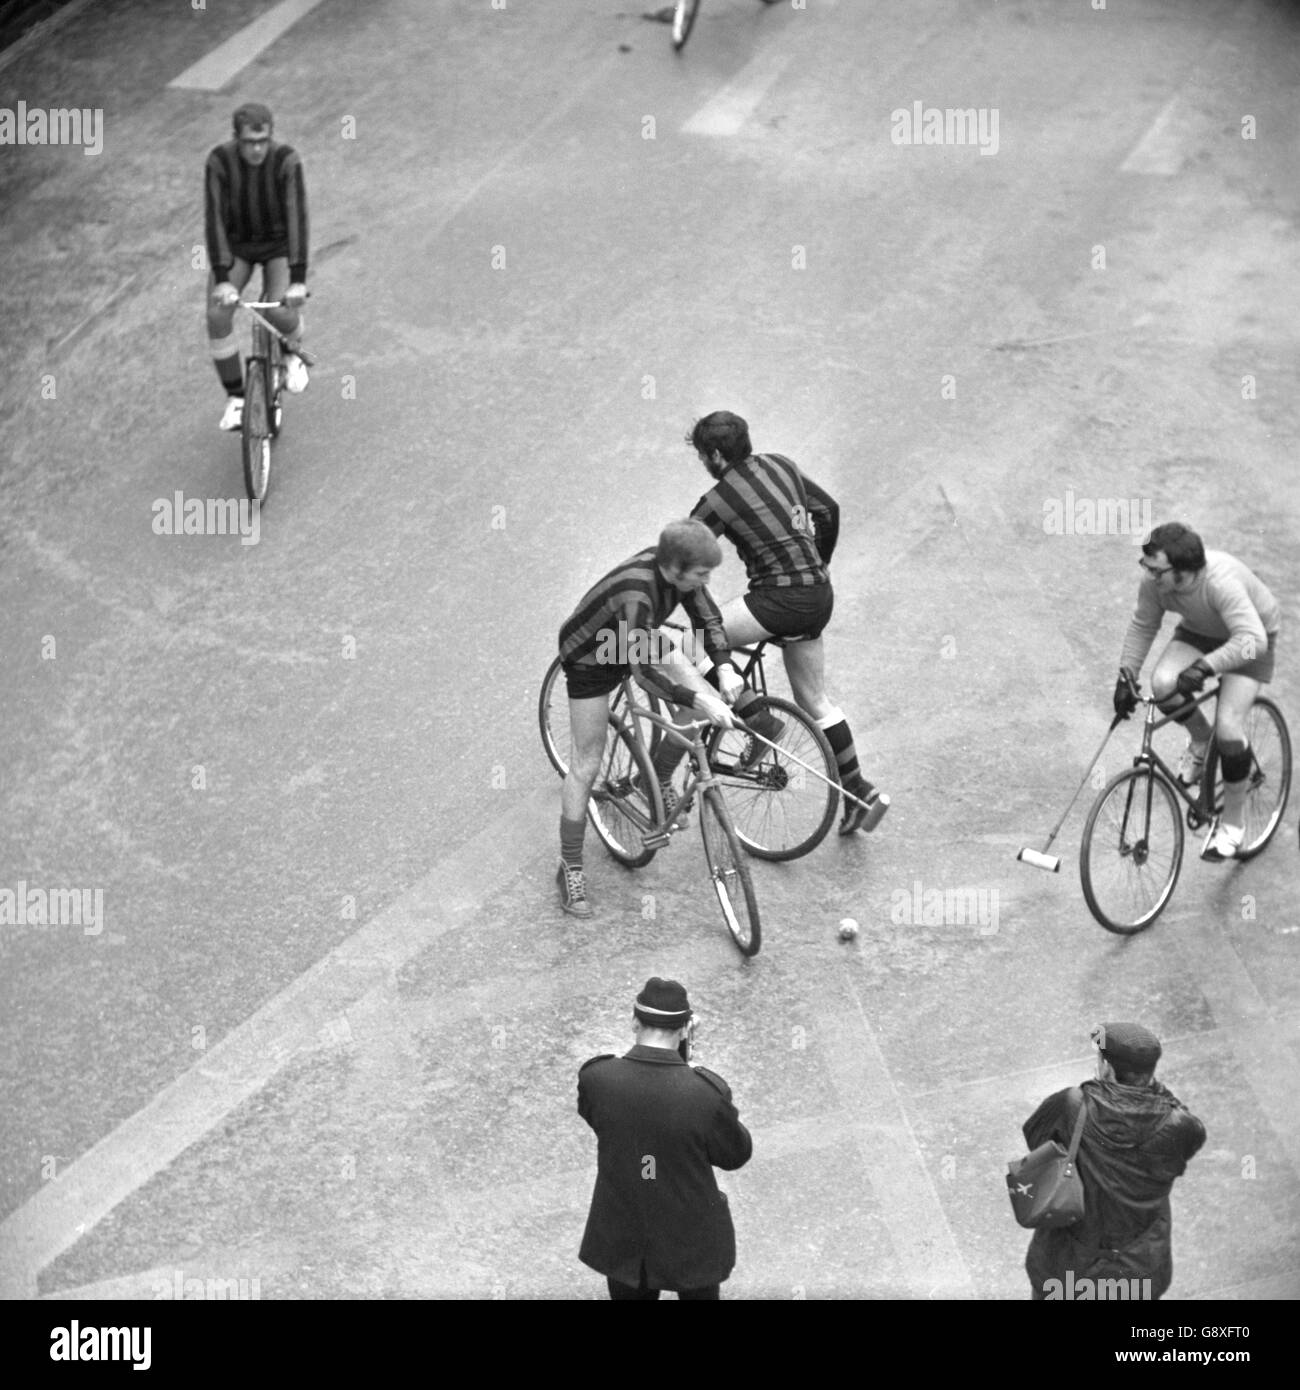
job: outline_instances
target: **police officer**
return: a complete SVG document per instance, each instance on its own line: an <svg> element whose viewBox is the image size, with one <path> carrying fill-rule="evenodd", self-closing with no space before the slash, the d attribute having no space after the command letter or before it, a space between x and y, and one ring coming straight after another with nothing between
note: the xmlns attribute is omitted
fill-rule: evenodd
<svg viewBox="0 0 1300 1390"><path fill-rule="evenodd" d="M580 1254L581 1261L606 1276L612 1300L651 1301L668 1289L684 1300L715 1300L735 1261L735 1236L726 1196L718 1189L712 1168L739 1170L751 1157L752 1141L733 1104L728 1083L708 1069L686 1063L695 1025L686 990L678 981L652 977L637 997L633 1009L635 1044L622 1058L607 1053L585 1062L578 1076L578 1111L598 1136L598 1172Z"/></svg>

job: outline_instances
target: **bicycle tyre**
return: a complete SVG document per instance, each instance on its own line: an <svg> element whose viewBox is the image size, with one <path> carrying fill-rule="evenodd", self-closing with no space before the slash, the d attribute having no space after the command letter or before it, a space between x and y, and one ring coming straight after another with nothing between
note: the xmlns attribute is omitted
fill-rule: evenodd
<svg viewBox="0 0 1300 1390"><path fill-rule="evenodd" d="M1096 920L1106 929L1119 935L1132 935L1149 927L1164 909L1177 883L1183 857L1184 831L1177 795L1163 776L1144 765L1124 770L1111 779L1090 809L1080 847L1080 872L1085 901ZM1151 853L1152 828L1166 819L1171 827L1166 835L1173 842L1167 847L1163 828L1156 854ZM1135 816L1139 825L1146 816L1147 797L1150 796L1150 817L1146 822L1146 833L1129 842L1128 830ZM1112 865L1128 870L1120 892L1112 892L1108 883ZM1133 875L1132 870L1144 871L1151 864L1150 886ZM1132 910L1123 910L1119 898L1139 899Z"/></svg>
<svg viewBox="0 0 1300 1390"><path fill-rule="evenodd" d="M645 828L624 812L625 806L656 827L663 823L664 815L662 794L650 760L642 748L610 713L612 737L608 738L588 805L588 817L598 837L612 857L627 867L636 868L648 863L657 851L644 845Z"/></svg>
<svg viewBox="0 0 1300 1390"><path fill-rule="evenodd" d="M567 775L571 743L567 688L558 654L548 668L539 692L538 705L538 721L542 744L548 760L561 778ZM642 735L652 759L663 735L658 726L642 722ZM652 712L666 717L666 708L661 700L643 691L643 695ZM611 704L611 712L621 716L625 703L621 686Z"/></svg>
<svg viewBox="0 0 1300 1390"><path fill-rule="evenodd" d="M248 498L260 504L264 501L269 487L271 443L268 415L268 402L266 384L265 359L255 358L247 362L242 428L242 454L245 484Z"/></svg>
<svg viewBox="0 0 1300 1390"><path fill-rule="evenodd" d="M272 439L278 438L281 431L283 418L282 399L284 389L283 360L282 353L278 347L272 348L272 354L266 362L267 396L270 406L268 414L268 422Z"/></svg>
<svg viewBox="0 0 1300 1390"><path fill-rule="evenodd" d="M824 733L809 715L789 700L763 695L745 709L748 716L770 711L786 724L776 741L779 751L767 750L752 768L741 770L741 756L747 741L744 730L714 729L709 738L708 750L711 769L722 781L735 830L748 854L771 861L788 861L808 853L823 841L833 822L840 796L836 758ZM782 760L782 752L792 754L820 771L827 780L822 782L792 760Z"/></svg>
<svg viewBox="0 0 1300 1390"><path fill-rule="evenodd" d="M1247 717L1246 732L1252 755L1251 785L1247 794L1245 837L1234 858L1243 861L1251 859L1263 850L1277 831L1288 803L1292 768L1292 752L1288 728L1278 706L1268 697L1257 697ZM1202 796L1206 805L1217 815L1222 810L1223 788L1221 761L1217 741L1213 738L1206 757ZM1270 787L1274 789L1271 797L1264 789Z"/></svg>
<svg viewBox="0 0 1300 1390"><path fill-rule="evenodd" d="M700 0L675 0L672 24L672 40L675 51L681 51L690 35L699 9Z"/></svg>
<svg viewBox="0 0 1300 1390"><path fill-rule="evenodd" d="M562 779L567 775L571 743L567 691L563 680L561 659L557 655L548 667L541 686L538 701L538 721L543 748L549 761Z"/></svg>
<svg viewBox="0 0 1300 1390"><path fill-rule="evenodd" d="M761 947L761 920L748 862L732 822L724 796L716 787L708 787L702 792L699 809L701 833L710 879L730 935L743 956L753 957Z"/></svg>

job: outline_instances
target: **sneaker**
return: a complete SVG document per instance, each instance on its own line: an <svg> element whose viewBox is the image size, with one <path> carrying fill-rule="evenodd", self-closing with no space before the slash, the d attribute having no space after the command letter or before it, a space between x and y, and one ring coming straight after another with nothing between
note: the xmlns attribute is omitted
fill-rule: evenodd
<svg viewBox="0 0 1300 1390"><path fill-rule="evenodd" d="M1204 743L1196 743L1189 738L1186 746L1180 755L1177 771L1178 780L1184 787L1193 787L1201 782L1208 745Z"/></svg>
<svg viewBox="0 0 1300 1390"><path fill-rule="evenodd" d="M665 824L680 829L689 824L690 802L683 803L675 788L669 783L661 781L660 786L665 813Z"/></svg>
<svg viewBox="0 0 1300 1390"><path fill-rule="evenodd" d="M584 872L581 867L575 868L561 860L557 872L556 879L560 894L561 905L564 911L579 918L591 918L593 911L586 897Z"/></svg>
<svg viewBox="0 0 1300 1390"><path fill-rule="evenodd" d="M240 429L242 425L242 417L244 402L243 396L229 395L226 404L219 427L223 431L232 432Z"/></svg>
<svg viewBox="0 0 1300 1390"><path fill-rule="evenodd" d="M785 729L785 722L769 710L765 710L744 721L745 726L752 732L774 743ZM747 739L738 764L738 770L743 771L751 770L769 750L767 745L758 738L751 737Z"/></svg>
<svg viewBox="0 0 1300 1390"><path fill-rule="evenodd" d="M889 809L891 803L888 795L874 788L862 798L866 802L865 806L855 802L846 801L844 815L839 831L839 835L849 835L860 828L869 833L874 830Z"/></svg>
<svg viewBox="0 0 1300 1390"><path fill-rule="evenodd" d="M1215 825L1201 852L1201 858L1211 862L1220 862L1236 858L1244 839L1244 827L1232 826L1219 821Z"/></svg>
<svg viewBox="0 0 1300 1390"><path fill-rule="evenodd" d="M301 356L292 351L287 351L283 357L284 377L285 388L292 394L301 394L306 388L309 382L308 370Z"/></svg>

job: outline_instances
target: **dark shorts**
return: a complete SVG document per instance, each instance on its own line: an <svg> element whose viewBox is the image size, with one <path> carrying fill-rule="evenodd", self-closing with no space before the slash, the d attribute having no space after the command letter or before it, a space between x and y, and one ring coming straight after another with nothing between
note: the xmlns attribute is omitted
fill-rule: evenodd
<svg viewBox="0 0 1300 1390"><path fill-rule="evenodd" d="M583 699L607 696L618 687L622 680L628 673L625 668L604 664L563 663L562 668L565 676L569 699Z"/></svg>
<svg viewBox="0 0 1300 1390"><path fill-rule="evenodd" d="M1238 674L1250 677L1262 683L1269 683L1273 679L1275 664L1275 651L1278 633L1268 634L1268 649L1254 659L1225 674ZM1180 623L1174 631L1173 640L1186 643L1202 653L1209 653L1223 645L1223 639L1208 636L1192 631Z"/></svg>
<svg viewBox="0 0 1300 1390"><path fill-rule="evenodd" d="M744 594L745 604L757 622L772 636L789 640L812 640L819 637L831 619L834 603L833 586L829 582L817 585L755 588Z"/></svg>

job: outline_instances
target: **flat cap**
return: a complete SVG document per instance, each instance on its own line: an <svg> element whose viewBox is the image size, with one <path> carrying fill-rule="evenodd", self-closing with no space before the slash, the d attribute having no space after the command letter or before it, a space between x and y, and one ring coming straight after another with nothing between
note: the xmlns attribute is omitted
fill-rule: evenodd
<svg viewBox="0 0 1300 1390"><path fill-rule="evenodd" d="M1142 1025L1135 1022L1100 1023L1092 1032L1092 1037L1098 1048L1113 1065L1117 1064L1128 1070L1147 1072L1153 1071L1162 1053L1161 1043L1154 1033Z"/></svg>

